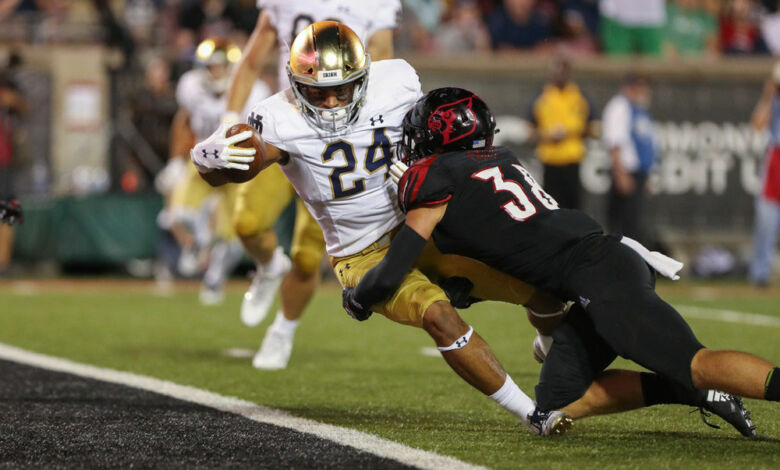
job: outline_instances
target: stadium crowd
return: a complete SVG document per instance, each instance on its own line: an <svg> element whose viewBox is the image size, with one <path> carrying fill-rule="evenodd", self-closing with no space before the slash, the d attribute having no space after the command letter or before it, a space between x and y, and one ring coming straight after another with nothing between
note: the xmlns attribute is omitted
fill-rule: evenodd
<svg viewBox="0 0 780 470"><path fill-rule="evenodd" d="M448 53L469 51L510 50L547 52L560 45L578 55L605 54L609 55L638 54L668 58L752 54L780 54L780 14L775 0L587 0L404 0L402 26L396 33L398 51L410 50ZM36 42L77 42L101 35L99 24L104 11L110 8L136 44L143 46L171 46L181 55L191 54L199 39L212 34L230 34L240 45L249 36L259 13L251 0L1 0L0 5L0 40L21 39Z"/></svg>

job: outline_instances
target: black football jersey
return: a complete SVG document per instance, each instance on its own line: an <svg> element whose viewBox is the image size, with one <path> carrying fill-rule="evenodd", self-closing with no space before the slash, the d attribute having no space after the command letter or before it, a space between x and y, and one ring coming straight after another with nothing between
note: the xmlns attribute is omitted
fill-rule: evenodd
<svg viewBox="0 0 780 470"><path fill-rule="evenodd" d="M457 151L429 157L415 162L404 175L399 184L399 204L405 212L420 206L448 203L447 211L432 235L440 251L471 257L536 286L556 291L568 257L564 252L586 236L603 233L602 227L593 219L580 211L559 208L557 202L541 187L508 149L500 146L482 151Z"/></svg>

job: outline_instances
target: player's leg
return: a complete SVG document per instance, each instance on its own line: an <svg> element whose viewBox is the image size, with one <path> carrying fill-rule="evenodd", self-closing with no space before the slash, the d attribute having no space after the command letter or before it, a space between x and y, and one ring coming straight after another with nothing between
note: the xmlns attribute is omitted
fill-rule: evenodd
<svg viewBox="0 0 780 470"><path fill-rule="evenodd" d="M750 266L749 279L754 284L763 286L768 285L770 281L778 234L780 227L780 203L767 199L761 195L757 197L753 245L753 254Z"/></svg>
<svg viewBox="0 0 780 470"><path fill-rule="evenodd" d="M242 321L249 326L255 326L265 318L283 277L290 270L290 261L277 244L276 236L273 230L273 225L278 217L296 194L277 165L273 165L258 174L255 178L239 187L234 214L234 228L245 250L254 261L257 267L256 273L242 303L241 312Z"/></svg>
<svg viewBox="0 0 780 470"><path fill-rule="evenodd" d="M537 403L542 410L559 409L574 418L579 419L591 416L621 412L658 404L678 404L694 406L716 414L731 424L744 436L754 436L754 428L739 398L703 390L688 389L658 374L615 369L603 371L618 356L608 343L598 335L591 319L581 306L574 305L568 315L553 333L554 341L544 362L536 390Z"/></svg>
<svg viewBox="0 0 780 470"><path fill-rule="evenodd" d="M631 249L612 238L606 237L592 245L587 256L598 259L598 262L588 262L572 276L571 289L588 301L587 309L598 333L618 354L668 378L689 389L716 389L743 396L778 401L780 397L770 383L770 373L776 369L770 362L747 353L732 351L712 351L704 349L689 326L678 312L655 293L652 275L644 260Z"/></svg>
<svg viewBox="0 0 780 470"><path fill-rule="evenodd" d="M218 188L218 200L215 208L214 221L214 229L215 239L210 252L209 261L201 286L200 299L204 305L215 305L221 303L224 298L224 285L231 272L235 269L239 262L243 252L242 248L236 237L232 223L233 213L239 185L231 184Z"/></svg>
<svg viewBox="0 0 780 470"><path fill-rule="evenodd" d="M277 313L274 322L267 331L261 347L253 360L253 366L260 369L282 369L287 366L290 356L297 326L319 283L320 275L320 266L324 252L325 241L320 228L316 221L309 213L302 201L298 200L296 211L295 229L291 249L292 268L281 283L281 309Z"/></svg>
<svg viewBox="0 0 780 470"><path fill-rule="evenodd" d="M13 243L13 227L0 223L0 274L4 273L9 268L12 253Z"/></svg>
<svg viewBox="0 0 780 470"><path fill-rule="evenodd" d="M432 337L445 360L456 373L468 383L520 418L523 423L536 432L550 434L564 432L571 420L562 413L539 416L533 423L535 404L514 382L495 357L487 343L468 325L463 321L449 302L443 290L431 282L420 270L414 269L409 273L393 296L381 305L372 306L372 310L379 312L393 321L411 326L422 327ZM387 251L387 247L376 250L368 250L356 256L332 260L335 272L342 286L354 287L369 269L379 263Z"/></svg>
<svg viewBox="0 0 780 470"><path fill-rule="evenodd" d="M202 253L207 247L211 237L208 221L203 215L204 209L213 190L199 175L194 166L190 164L181 180L175 186L168 201L164 225L171 233L181 248L181 253L177 264L178 271L185 276L193 276L201 270Z"/></svg>
<svg viewBox="0 0 780 470"><path fill-rule="evenodd" d="M537 291L535 287L518 279L496 270L481 262L470 258L451 254L441 254L432 242L426 245L417 265L424 274L438 283L444 279L456 277L468 279L472 286L470 295L478 299L498 301L520 305L527 305L537 312L545 314L556 313L561 310L562 304L560 300L542 291Z"/></svg>

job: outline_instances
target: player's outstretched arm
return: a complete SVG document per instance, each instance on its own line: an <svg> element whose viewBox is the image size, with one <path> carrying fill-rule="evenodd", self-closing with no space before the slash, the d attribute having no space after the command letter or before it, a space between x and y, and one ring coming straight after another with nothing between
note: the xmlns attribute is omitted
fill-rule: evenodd
<svg viewBox="0 0 780 470"><path fill-rule="evenodd" d="M370 56L372 61L376 61L394 58L393 31L390 29L382 29L372 34L367 43L366 50Z"/></svg>
<svg viewBox="0 0 780 470"><path fill-rule="evenodd" d="M268 59L277 39L277 31L272 25L267 13L261 12L257 22L244 48L243 53L232 75L227 95L226 111L237 115L243 108L251 92L253 86Z"/></svg>
<svg viewBox="0 0 780 470"><path fill-rule="evenodd" d="M446 203L433 207L424 206L410 210L407 215L406 223L394 238L387 253L382 261L364 275L360 282L354 289L348 288L343 291L343 305L348 314L359 320L366 320L371 314L370 307L390 297L398 288L407 274L413 267L423 250L435 227L443 216L447 206Z"/></svg>

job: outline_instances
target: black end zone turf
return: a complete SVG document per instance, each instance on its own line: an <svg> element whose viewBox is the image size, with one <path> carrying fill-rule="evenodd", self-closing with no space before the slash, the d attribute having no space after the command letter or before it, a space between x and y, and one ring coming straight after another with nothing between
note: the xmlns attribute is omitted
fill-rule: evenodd
<svg viewBox="0 0 780 470"><path fill-rule="evenodd" d="M37 467L126 468L131 467L152 468L267 468L308 469L319 468L370 469L411 468L402 464L290 429L255 422L242 417L138 389L36 368L0 360L0 467L32 466Z"/></svg>

